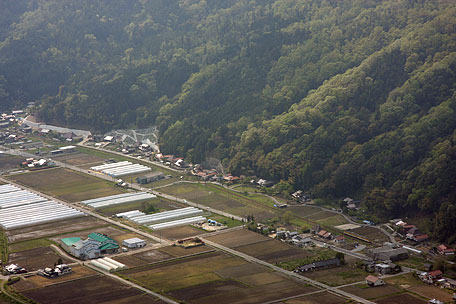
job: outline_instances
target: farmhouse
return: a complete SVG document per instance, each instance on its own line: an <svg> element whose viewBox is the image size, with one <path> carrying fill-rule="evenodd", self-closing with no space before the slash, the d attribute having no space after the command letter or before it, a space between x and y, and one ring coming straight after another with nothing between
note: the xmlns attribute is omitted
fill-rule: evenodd
<svg viewBox="0 0 456 304"><path fill-rule="evenodd" d="M397 248L395 249L390 246L382 246L384 247L380 247L373 249L371 249L367 250L367 255L375 260L380 260L387 261L385 260L396 261L406 259L408 258L408 253L406 249L402 248Z"/></svg>
<svg viewBox="0 0 456 304"><path fill-rule="evenodd" d="M135 248L141 248L146 246L146 241L143 240L138 238L132 238L124 240L123 239L122 245L130 249Z"/></svg>
<svg viewBox="0 0 456 304"><path fill-rule="evenodd" d="M119 247L116 241L110 238L105 235L98 233L91 233L86 240L82 240L78 237L74 237L66 238L61 239L62 243L62 248L72 255L83 260L89 259L93 259L99 257L103 253L113 253L118 251Z"/></svg>
<svg viewBox="0 0 456 304"><path fill-rule="evenodd" d="M119 247L118 243L114 240L103 234L94 232L88 235L88 239L94 240L100 243L99 250L103 253L113 253L118 251Z"/></svg>
<svg viewBox="0 0 456 304"><path fill-rule="evenodd" d="M455 253L455 249L453 248L451 248L443 244L437 246L437 252L442 255L454 255Z"/></svg>
<svg viewBox="0 0 456 304"><path fill-rule="evenodd" d="M385 282L377 277L370 275L366 277L366 282L368 285L369 286L373 287L378 286L385 285Z"/></svg>
<svg viewBox="0 0 456 304"><path fill-rule="evenodd" d="M101 254L99 247L100 244L96 241L88 239L86 240L82 240L78 237L71 237L69 238L65 238L61 239L62 243L62 248L72 255L83 260L96 258L100 256Z"/></svg>
<svg viewBox="0 0 456 304"><path fill-rule="evenodd" d="M54 278L63 275L72 273L72 268L65 264L59 264L61 265L56 265L55 268L47 268L38 270L37 274L48 278Z"/></svg>
<svg viewBox="0 0 456 304"><path fill-rule="evenodd" d="M401 267L400 266L393 263L381 263L375 265L375 272L384 275L386 274L397 273L401 271Z"/></svg>
<svg viewBox="0 0 456 304"><path fill-rule="evenodd" d="M317 261L313 263L300 266L294 271L296 272L306 272L314 270L319 270L338 266L341 264L340 263L339 259L335 258L334 259L330 259L321 261Z"/></svg>

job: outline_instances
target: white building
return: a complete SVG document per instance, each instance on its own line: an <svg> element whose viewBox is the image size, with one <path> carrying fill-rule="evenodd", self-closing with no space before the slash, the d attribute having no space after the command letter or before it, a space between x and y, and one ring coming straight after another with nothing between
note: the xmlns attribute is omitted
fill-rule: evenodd
<svg viewBox="0 0 456 304"><path fill-rule="evenodd" d="M68 252L72 255L79 258L83 260L98 258L101 254L100 247L100 242L93 240L89 239L83 240L77 237L68 238L62 239L62 247Z"/></svg>
<svg viewBox="0 0 456 304"><path fill-rule="evenodd" d="M141 248L146 246L146 241L143 240L135 237L136 238L132 238L124 240L123 239L122 245L126 247L131 249L132 248Z"/></svg>

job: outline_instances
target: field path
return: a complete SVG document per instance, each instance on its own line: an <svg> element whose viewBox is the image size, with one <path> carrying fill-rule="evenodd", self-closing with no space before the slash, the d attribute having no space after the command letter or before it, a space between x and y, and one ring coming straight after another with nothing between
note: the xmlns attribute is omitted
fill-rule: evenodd
<svg viewBox="0 0 456 304"><path fill-rule="evenodd" d="M375 304L375 303L350 293L346 292L311 279L300 275L290 271L285 270L279 267L245 254L224 246L214 242L208 240L204 238L201 238L206 244L244 259L249 262L250 262L262 265L274 270L277 272L293 278L299 281L302 281L312 285L323 289L336 295L351 299L360 303L367 304Z"/></svg>
<svg viewBox="0 0 456 304"><path fill-rule="evenodd" d="M170 304L179 304L179 303L169 298L145 288L130 281L124 279L118 276L108 272L102 270L98 268L94 267L88 263L85 263L85 267L86 266L94 270L103 274L104 275L112 278L123 283L123 284L128 285L136 289L140 290L157 298L158 298L163 301Z"/></svg>

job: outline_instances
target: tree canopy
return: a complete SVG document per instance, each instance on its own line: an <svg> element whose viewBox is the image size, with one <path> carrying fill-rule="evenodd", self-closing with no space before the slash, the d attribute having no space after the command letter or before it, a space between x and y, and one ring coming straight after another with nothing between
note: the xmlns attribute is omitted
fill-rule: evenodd
<svg viewBox="0 0 456 304"><path fill-rule="evenodd" d="M289 191L303 189L318 197L337 198L349 196L360 199L366 210L384 219L420 213L431 217L433 233L443 239L451 239L447 228L456 223L455 154L456 108L456 9L452 0L372 0L368 1L300 0L121 0L117 1L19 0L0 3L0 103L4 107L37 100L36 114L47 122L104 131L114 128L158 125L162 150L199 162L209 156L219 158L232 173L258 176L278 181Z"/></svg>

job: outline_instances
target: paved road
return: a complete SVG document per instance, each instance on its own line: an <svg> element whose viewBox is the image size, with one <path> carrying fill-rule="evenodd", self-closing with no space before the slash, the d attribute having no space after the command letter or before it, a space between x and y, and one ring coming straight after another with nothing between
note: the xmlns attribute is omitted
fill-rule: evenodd
<svg viewBox="0 0 456 304"><path fill-rule="evenodd" d="M362 223L356 222L353 220L347 215L340 212L329 209L321 206L313 205L307 205L295 204L291 206L298 207L300 206L305 207L309 206L321 209L324 211L328 211L337 215L340 215L344 217L349 223L358 225L364 227L371 227L379 230L388 237L391 243L396 244L398 244L397 243L393 235L392 235L387 231L381 227L379 226L375 226Z"/></svg>
<svg viewBox="0 0 456 304"><path fill-rule="evenodd" d="M98 272L100 272L104 274L104 275L112 278L123 283L124 284L140 290L157 298L158 298L163 301L170 304L179 304L179 303L175 301L160 294L154 292L130 281L124 279L118 276L100 269L93 266L88 263L85 263L85 267L86 266Z"/></svg>
<svg viewBox="0 0 456 304"><path fill-rule="evenodd" d="M100 219L114 225L127 229L145 237L153 240L157 242L162 244L164 246L173 244L167 240L159 238L155 236L143 231L122 223L106 217L96 213L87 207L69 203L35 190L21 184L18 184L10 180L5 179L0 177L0 180L6 183L10 183L34 193L51 200L58 202L62 204L81 211L96 218Z"/></svg>
<svg viewBox="0 0 456 304"><path fill-rule="evenodd" d="M146 191L158 196L159 196L185 204L191 206L195 207L214 213L222 215L226 217L232 218L237 220L246 222L245 218L235 215L219 210L192 202L185 199L178 198L178 197L162 193L161 192L142 187L141 185L134 183L129 183L129 187L136 190L141 191ZM70 165L53 159L56 165L65 168L71 169L71 170L94 176L98 178L104 179L112 182L116 182L115 178L100 173L89 170L83 169L76 166ZM36 157L33 155L19 150L9 149L8 153L26 157ZM84 212L88 212L92 209L84 208Z"/></svg>
<svg viewBox="0 0 456 304"><path fill-rule="evenodd" d="M203 238L202 239L206 244L244 259L250 262L262 265L272 269L287 276L307 283L320 288L324 289L329 292L336 294L345 298L348 298L363 304L375 304L372 302L367 300L339 289L327 285L311 279L289 271L283 269L279 267L245 254L232 249L221 245Z"/></svg>

